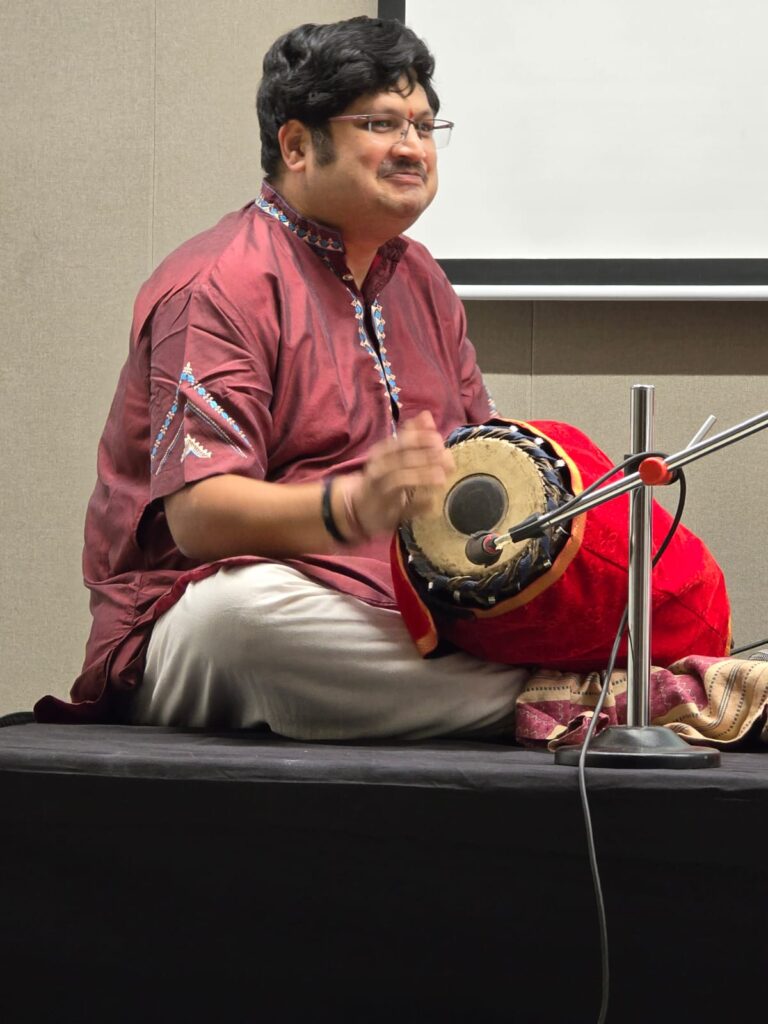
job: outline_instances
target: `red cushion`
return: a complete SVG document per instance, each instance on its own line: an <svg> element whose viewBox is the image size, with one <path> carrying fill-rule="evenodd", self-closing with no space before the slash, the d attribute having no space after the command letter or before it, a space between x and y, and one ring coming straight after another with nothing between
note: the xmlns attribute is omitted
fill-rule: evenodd
<svg viewBox="0 0 768 1024"><path fill-rule="evenodd" d="M423 656L437 652L441 639L485 659L512 664L538 664L562 670L588 671L605 667L627 600L629 496L625 494L595 508L573 520L570 538L548 570L517 595L501 599L489 610L463 608L455 613L443 603L431 602L425 584L408 564L402 539L396 534L392 546L392 569L395 592L404 621ZM726 656L731 646L730 606L722 571L702 541L681 524L652 574L651 662L662 667L688 655ZM535 421L527 425L551 442L563 457L570 472L573 494L578 494L614 464L582 431L568 424L550 421ZM666 536L673 517L654 499L653 503L652 550L656 551ZM620 646L617 666L626 665L627 637Z"/></svg>

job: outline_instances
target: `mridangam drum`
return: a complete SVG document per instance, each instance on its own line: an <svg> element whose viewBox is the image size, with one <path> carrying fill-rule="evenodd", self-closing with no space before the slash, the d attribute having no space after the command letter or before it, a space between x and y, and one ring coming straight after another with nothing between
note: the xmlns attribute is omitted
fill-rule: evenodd
<svg viewBox="0 0 768 1024"><path fill-rule="evenodd" d="M567 423L494 420L484 425L459 427L446 440L457 466L434 510L402 524L392 543L392 569L395 592L403 619L424 657L455 647L490 660L514 664L538 664L563 670L591 671L605 666L627 601L629 499L625 494L549 530L544 537L505 545L494 564L481 565L467 544L473 533L504 533L530 516L558 508L612 467L612 462L587 436ZM681 524L653 574L651 654L654 665L668 665L689 653L722 657L730 648L730 611L723 573L703 543ZM672 522L668 511L653 502L653 550L659 548ZM618 664L626 663L626 640L619 649Z"/></svg>
<svg viewBox="0 0 768 1024"><path fill-rule="evenodd" d="M502 534L528 517L553 510L572 497L565 462L547 440L520 425L499 425L461 426L445 440L454 457L455 469L448 481L442 503L431 512L402 525L401 533L413 570L426 581L432 600L484 608L492 607L500 599L519 592L549 569L568 537L567 529L555 528L542 537L504 545L495 563L484 566L467 555L468 537L480 531Z"/></svg>

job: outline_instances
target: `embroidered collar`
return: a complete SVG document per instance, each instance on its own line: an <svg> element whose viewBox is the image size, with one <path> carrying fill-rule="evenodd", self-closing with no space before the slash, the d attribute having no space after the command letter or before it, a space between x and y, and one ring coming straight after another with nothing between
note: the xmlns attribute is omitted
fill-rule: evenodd
<svg viewBox="0 0 768 1024"><path fill-rule="evenodd" d="M281 195L264 182L259 195L254 203L258 209L280 222L292 233L312 248L327 267L344 285L349 295L357 323L359 345L368 352L383 389L382 396L386 401L392 424L392 432L396 434L396 417L400 402L398 387L385 344L385 322L378 295L393 275L400 259L408 247L408 240L396 236L378 249L361 290L357 289L346 262L344 246L340 233L302 217L287 204ZM369 338L365 320L365 302L370 308L371 322L375 336L375 347Z"/></svg>
<svg viewBox="0 0 768 1024"><path fill-rule="evenodd" d="M352 277L346 264L344 244L341 234L333 229L305 218L295 211L275 189L263 181L260 193L254 202L257 208L280 222L292 233L312 248L341 280L353 288ZM389 240L379 248L365 282L364 292L369 296L376 296L391 278L401 258L408 246L408 240L399 236Z"/></svg>
<svg viewBox="0 0 768 1024"><path fill-rule="evenodd" d="M323 226L303 217L290 207L280 194L264 181L259 195L255 201L256 206L285 225L292 233L312 247L322 252L345 252L341 234L331 228Z"/></svg>

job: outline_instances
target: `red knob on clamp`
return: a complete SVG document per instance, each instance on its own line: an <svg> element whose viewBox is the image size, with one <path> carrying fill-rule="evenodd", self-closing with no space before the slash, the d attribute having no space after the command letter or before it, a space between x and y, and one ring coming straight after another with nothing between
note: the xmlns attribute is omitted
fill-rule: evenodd
<svg viewBox="0 0 768 1024"><path fill-rule="evenodd" d="M640 464L638 468L638 474L643 483L649 486L657 486L670 484L675 478L674 472L669 469L663 457L651 456L644 459Z"/></svg>

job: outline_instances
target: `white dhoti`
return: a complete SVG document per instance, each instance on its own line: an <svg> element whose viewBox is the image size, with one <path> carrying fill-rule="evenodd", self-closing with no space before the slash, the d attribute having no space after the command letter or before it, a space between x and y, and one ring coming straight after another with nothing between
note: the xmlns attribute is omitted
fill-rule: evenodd
<svg viewBox="0 0 768 1024"><path fill-rule="evenodd" d="M261 563L224 570L188 586L181 598L155 623L148 650L143 682L132 699L130 718L136 724L242 729L266 726L281 736L302 740L346 740L384 738L421 739L435 736L501 738L512 739L515 702L529 674L526 669L482 661L462 652L426 660L419 655L397 611L372 606L319 584L290 567L277 563Z"/></svg>

